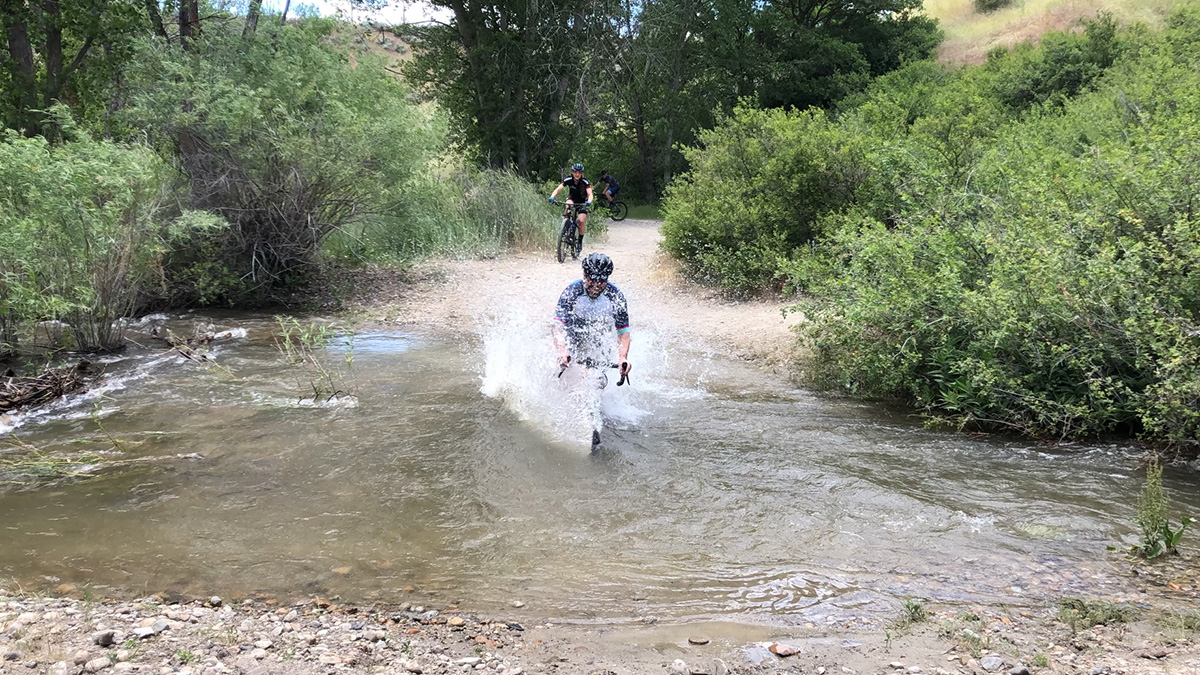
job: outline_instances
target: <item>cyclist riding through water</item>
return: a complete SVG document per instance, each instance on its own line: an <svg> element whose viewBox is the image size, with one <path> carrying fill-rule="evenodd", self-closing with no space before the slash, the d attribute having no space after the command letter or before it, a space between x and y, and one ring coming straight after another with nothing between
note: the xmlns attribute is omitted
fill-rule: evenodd
<svg viewBox="0 0 1200 675"><path fill-rule="evenodd" d="M627 302L622 292L607 281L614 268L613 260L601 253L590 253L582 262L583 277L567 286L557 302L552 332L560 368L564 370L572 364L580 365L589 370L599 370L598 383L601 390L608 382L602 371L610 366L614 341L618 354L618 368L624 382L631 369L628 357L631 340ZM594 449L599 443L599 433L597 424L593 429L592 443Z"/></svg>
<svg viewBox="0 0 1200 675"><path fill-rule="evenodd" d="M592 203L593 197L593 189L590 183L583 176L584 168L581 163L575 163L572 167L572 176L564 180L549 197L549 201L553 202L556 195L565 187L569 189L568 203L579 205L577 212L577 219L578 237L576 243L576 254L582 251L584 233L585 233L588 208Z"/></svg>

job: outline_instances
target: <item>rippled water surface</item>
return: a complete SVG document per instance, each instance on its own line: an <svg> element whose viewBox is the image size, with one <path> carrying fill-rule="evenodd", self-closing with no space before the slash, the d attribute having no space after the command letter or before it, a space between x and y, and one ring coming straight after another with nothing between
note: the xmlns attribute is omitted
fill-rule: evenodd
<svg viewBox="0 0 1200 675"><path fill-rule="evenodd" d="M365 331L331 343L324 362L353 395L318 405L304 400L306 372L279 356L273 322L252 316L216 319L217 329L245 329L245 336L219 342L214 365L192 363L147 346L108 364L109 386L40 415L2 420L21 442L60 455L103 450L106 459L145 460L101 468L92 478L0 491L0 573L34 586L87 585L118 593L337 595L349 600L429 598L486 610L523 599L531 612L564 620L619 620L649 615L678 619L709 617L785 622L882 615L909 594L948 601L997 600L1033 604L1058 594L1118 587L1122 580L1110 576L1106 545L1133 542L1131 521L1140 479L1128 451L1118 446L1060 448L924 430L914 419L867 404L822 399L739 361L683 348L647 331L635 336L633 387L605 390L605 450L592 457L577 415L580 381L555 378L543 332L497 327L463 340L416 333ZM1168 473L1167 484L1178 508L1200 512L1200 487L1194 473ZM170 324L186 334L191 322L176 318Z"/></svg>

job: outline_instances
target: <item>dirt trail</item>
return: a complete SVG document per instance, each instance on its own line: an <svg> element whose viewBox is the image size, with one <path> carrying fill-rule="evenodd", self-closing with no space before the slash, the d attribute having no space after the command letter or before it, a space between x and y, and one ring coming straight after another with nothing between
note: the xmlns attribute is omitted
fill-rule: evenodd
<svg viewBox="0 0 1200 675"><path fill-rule="evenodd" d="M712 291L681 280L677 265L659 250L659 221L629 220L610 224L607 235L601 239L585 238L585 252L600 251L612 257L616 265L611 281L622 289L628 299L635 341L639 327L653 326L658 332L685 335L712 348L784 369L793 352L796 337L788 328L798 320L798 315L782 316L787 303L776 301L729 301ZM579 261L557 262L551 250L514 253L487 260L432 261L419 266L409 275L410 287L389 293L371 285L358 289L356 304L372 313L399 323L416 322L435 329L470 329L478 318L508 306L514 296L546 308L547 320L563 287L580 276Z"/></svg>

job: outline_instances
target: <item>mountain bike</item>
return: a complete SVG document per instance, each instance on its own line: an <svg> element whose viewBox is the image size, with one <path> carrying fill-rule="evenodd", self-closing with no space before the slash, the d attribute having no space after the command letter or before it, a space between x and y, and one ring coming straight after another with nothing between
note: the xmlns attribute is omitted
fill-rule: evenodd
<svg viewBox="0 0 1200 675"><path fill-rule="evenodd" d="M628 210L627 206L624 202L617 200L612 201L610 205L606 200L600 199L595 202L599 209L608 209L608 216L614 221L620 221L626 218Z"/></svg>
<svg viewBox="0 0 1200 675"><path fill-rule="evenodd" d="M578 209L584 205L554 201L552 203L566 206L563 216L563 221L557 244L557 259L559 263L563 263L568 253L572 259L578 258L578 252L576 247L578 230Z"/></svg>

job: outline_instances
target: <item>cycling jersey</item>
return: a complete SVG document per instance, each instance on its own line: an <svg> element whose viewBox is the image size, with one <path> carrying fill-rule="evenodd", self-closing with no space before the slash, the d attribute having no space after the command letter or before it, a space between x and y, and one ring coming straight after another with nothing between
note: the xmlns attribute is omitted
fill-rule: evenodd
<svg viewBox="0 0 1200 675"><path fill-rule="evenodd" d="M614 195L619 191L620 186L616 179L612 175L608 175L600 180L608 185L607 190L610 194Z"/></svg>
<svg viewBox="0 0 1200 675"><path fill-rule="evenodd" d="M573 177L564 180L562 185L569 188L569 197L571 201L577 204L583 204L588 201L587 193L587 189L590 185L589 180L580 177L578 184Z"/></svg>
<svg viewBox="0 0 1200 675"><path fill-rule="evenodd" d="M568 337L569 350L573 358L587 366L607 367L612 361L612 351L616 344L615 336L630 331L627 304L623 293L610 282L596 299L588 297L583 280L577 280L564 289L558 301L554 318L564 326Z"/></svg>

